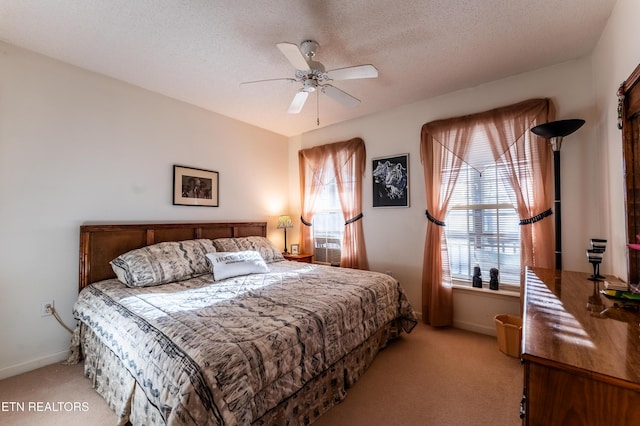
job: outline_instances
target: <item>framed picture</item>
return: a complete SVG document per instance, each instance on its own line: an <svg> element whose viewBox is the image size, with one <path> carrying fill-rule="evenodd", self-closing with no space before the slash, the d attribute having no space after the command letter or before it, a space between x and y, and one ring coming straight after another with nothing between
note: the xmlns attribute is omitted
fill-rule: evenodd
<svg viewBox="0 0 640 426"><path fill-rule="evenodd" d="M218 207L219 203L219 185L218 172L207 170L174 165L173 182L174 182L173 199L173 205L201 206Z"/></svg>
<svg viewBox="0 0 640 426"><path fill-rule="evenodd" d="M376 158L372 159L373 193L373 207L409 207L409 184L408 153L394 156Z"/></svg>
<svg viewBox="0 0 640 426"><path fill-rule="evenodd" d="M299 244L291 244L291 253L292 255L296 255L300 254L299 251Z"/></svg>

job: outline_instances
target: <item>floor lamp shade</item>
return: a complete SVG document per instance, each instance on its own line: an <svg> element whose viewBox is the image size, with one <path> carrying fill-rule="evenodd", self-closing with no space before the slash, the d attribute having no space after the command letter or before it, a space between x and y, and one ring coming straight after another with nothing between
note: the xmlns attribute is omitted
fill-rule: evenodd
<svg viewBox="0 0 640 426"><path fill-rule="evenodd" d="M555 229L555 267L558 271L562 269L562 249L561 226L561 208L560 155L560 151L563 137L570 135L584 125L585 121L581 119L569 119L545 123L531 128L532 133L549 140L553 151L554 181L555 196L554 205Z"/></svg>

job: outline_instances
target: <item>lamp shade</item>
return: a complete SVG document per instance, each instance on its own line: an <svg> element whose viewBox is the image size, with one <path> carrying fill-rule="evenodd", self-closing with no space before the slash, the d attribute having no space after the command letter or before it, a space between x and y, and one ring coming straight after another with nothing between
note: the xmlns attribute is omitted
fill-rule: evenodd
<svg viewBox="0 0 640 426"><path fill-rule="evenodd" d="M548 139L556 137L564 137L574 132L584 125L585 120L579 119L569 119L565 120L562 120L545 123L534 127L531 130L533 133L544 138Z"/></svg>
<svg viewBox="0 0 640 426"><path fill-rule="evenodd" d="M278 224L277 227L278 229L285 228L292 228L293 226L291 219L289 215L281 215L278 220Z"/></svg>

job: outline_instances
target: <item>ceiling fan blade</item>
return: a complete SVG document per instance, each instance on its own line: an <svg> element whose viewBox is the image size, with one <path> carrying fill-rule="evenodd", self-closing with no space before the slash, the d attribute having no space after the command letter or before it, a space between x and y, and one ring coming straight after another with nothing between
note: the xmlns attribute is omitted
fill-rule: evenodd
<svg viewBox="0 0 640 426"><path fill-rule="evenodd" d="M288 112L288 113L292 114L296 114L300 112L302 109L308 96L308 92L302 91L298 91L295 96L293 100L289 107Z"/></svg>
<svg viewBox="0 0 640 426"><path fill-rule="evenodd" d="M267 79L251 81L241 82L240 85L258 83L276 81L287 81L291 83L296 83L294 82L298 81L292 78L275 78L273 79Z"/></svg>
<svg viewBox="0 0 640 426"><path fill-rule="evenodd" d="M321 88L322 92L336 101L348 107L354 107L360 104L360 100L337 88L333 86L329 85L325 85Z"/></svg>
<svg viewBox="0 0 640 426"><path fill-rule="evenodd" d="M364 78L378 78L378 70L372 65L368 64L364 65L355 66L332 70L328 71L327 75L330 79L335 80L359 79Z"/></svg>
<svg viewBox="0 0 640 426"><path fill-rule="evenodd" d="M297 45L290 43L283 42L275 44L278 48L295 68L298 70L310 71L311 69L304 56Z"/></svg>

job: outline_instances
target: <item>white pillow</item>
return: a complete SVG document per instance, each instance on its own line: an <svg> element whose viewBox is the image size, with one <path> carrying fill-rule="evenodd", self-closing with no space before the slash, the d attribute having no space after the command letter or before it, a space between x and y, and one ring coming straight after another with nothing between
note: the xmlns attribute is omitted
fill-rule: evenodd
<svg viewBox="0 0 640 426"><path fill-rule="evenodd" d="M211 266L214 280L218 281L226 278L256 273L265 273L270 271L260 254L255 251L238 251L236 252L220 252L208 253L206 256Z"/></svg>

